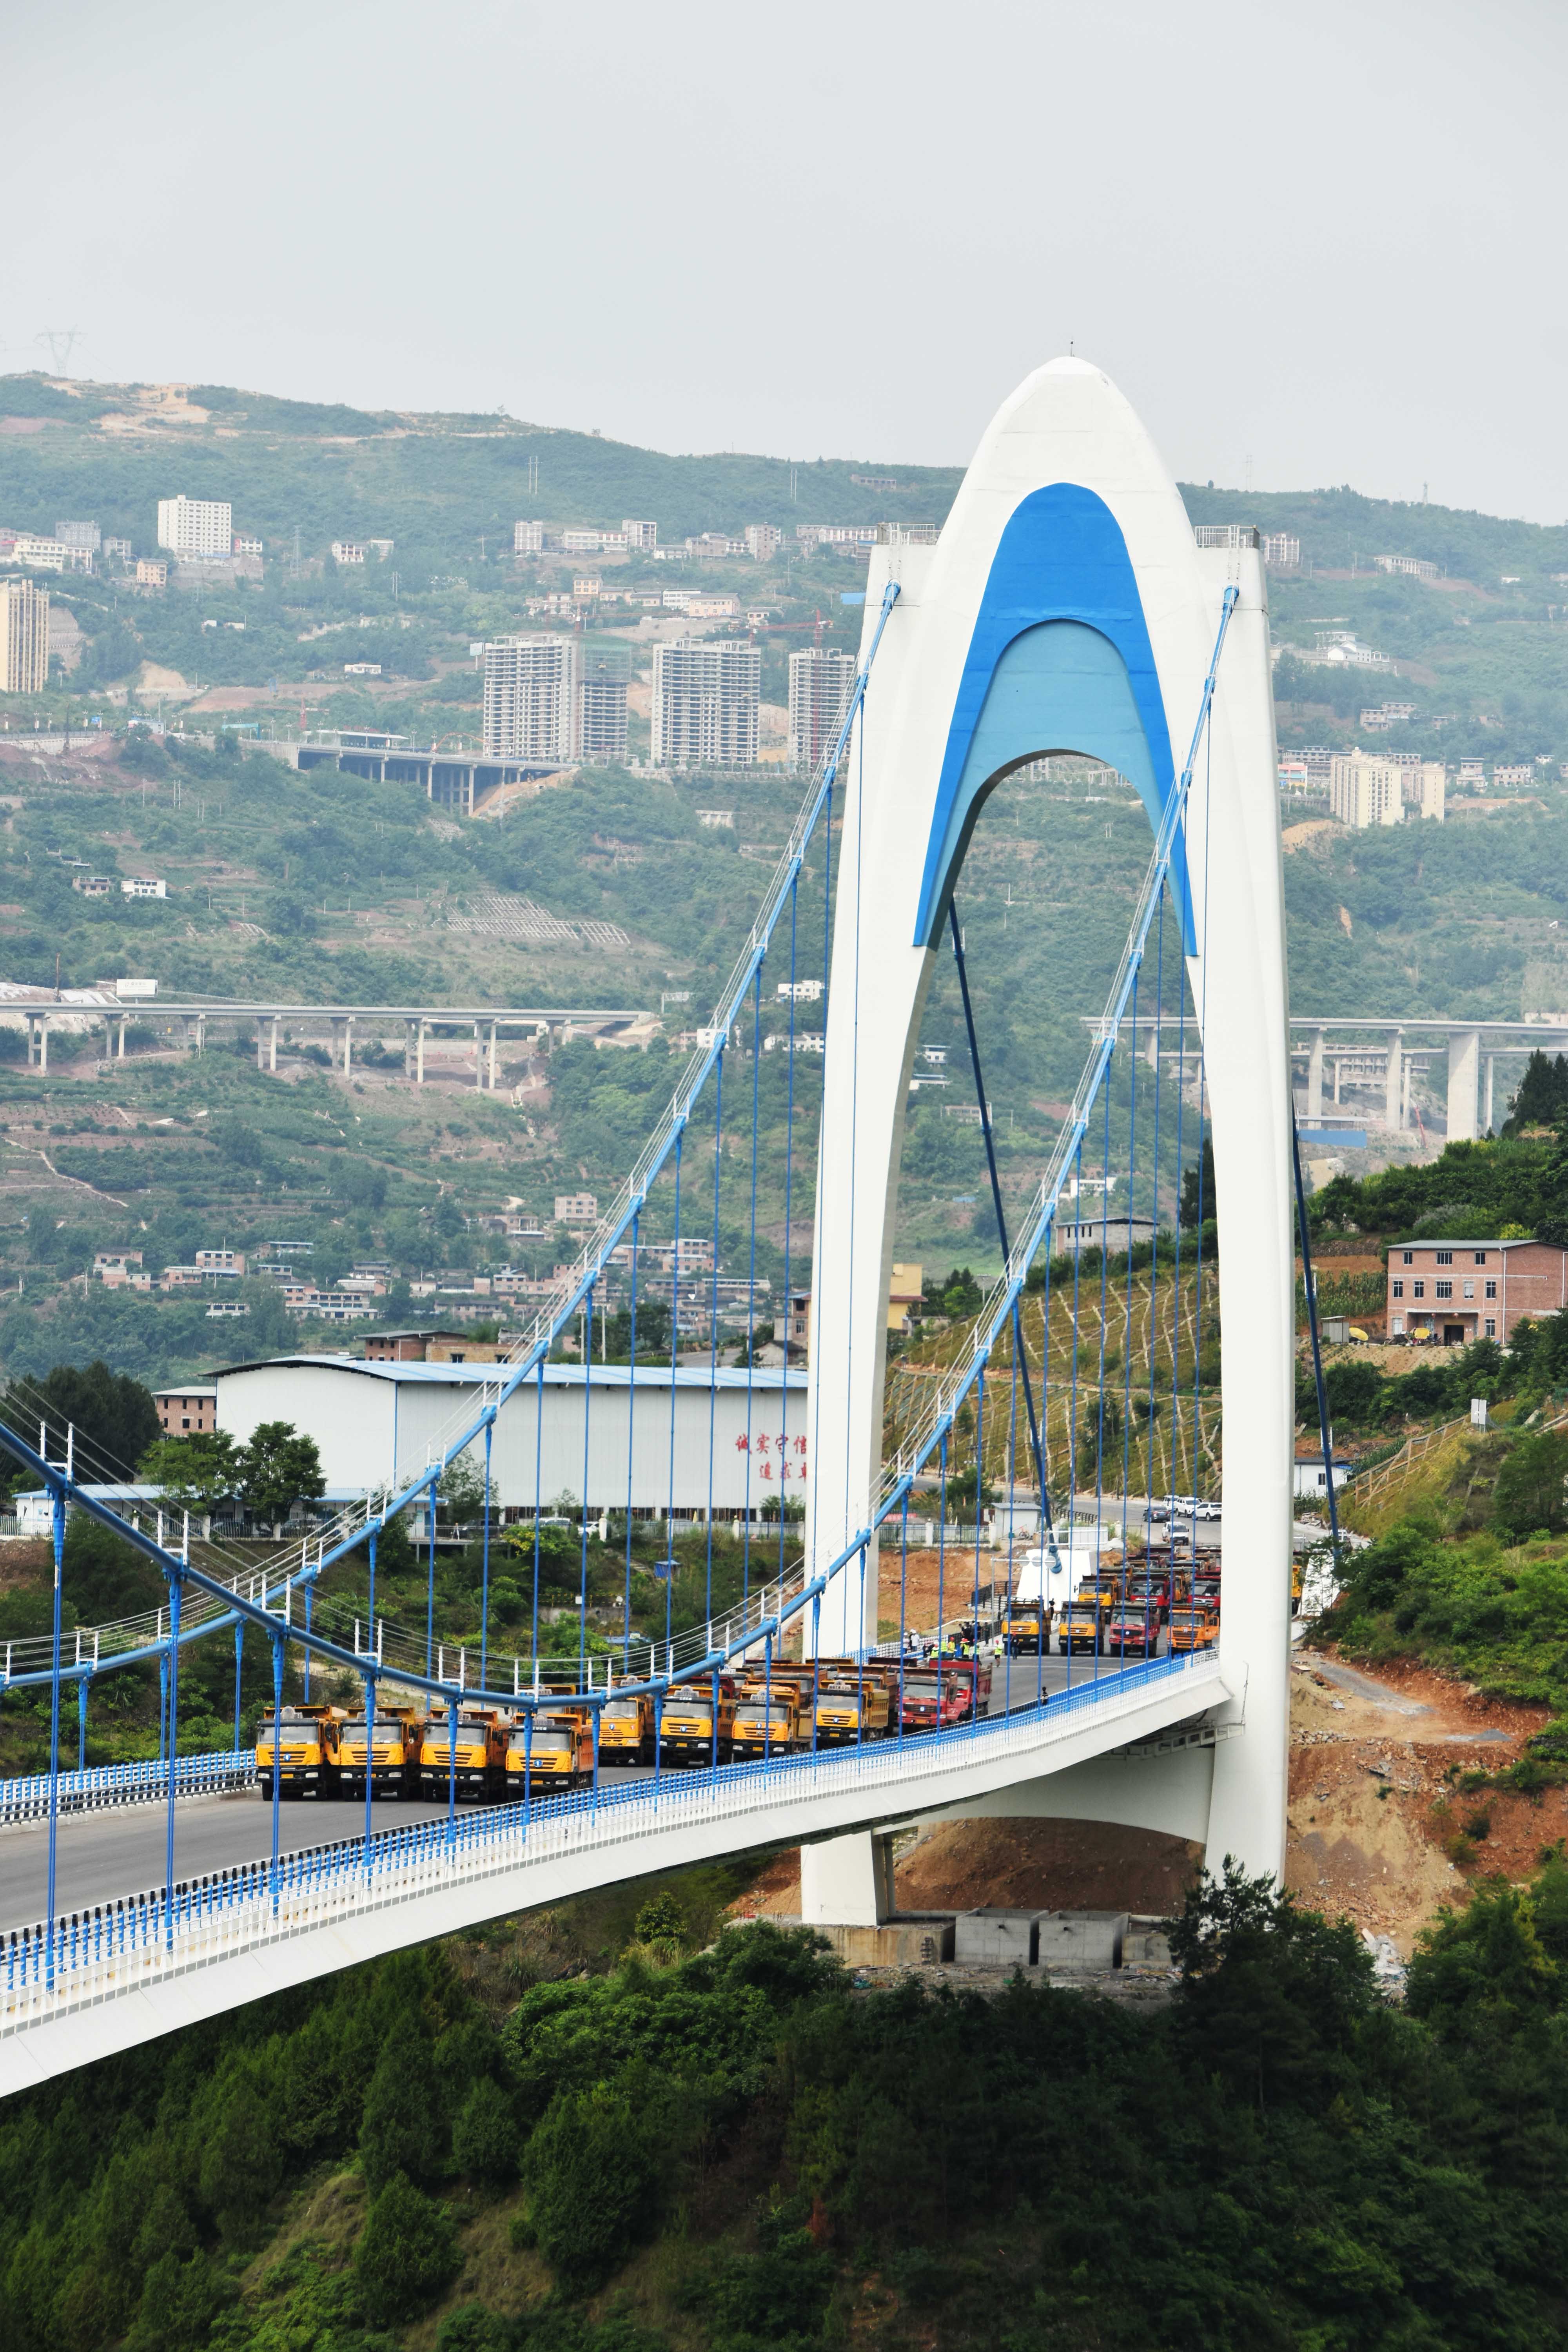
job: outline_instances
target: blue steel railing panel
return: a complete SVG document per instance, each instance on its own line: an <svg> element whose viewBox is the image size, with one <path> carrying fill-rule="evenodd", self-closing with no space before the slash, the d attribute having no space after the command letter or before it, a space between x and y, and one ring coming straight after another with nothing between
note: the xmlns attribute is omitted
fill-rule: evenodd
<svg viewBox="0 0 1568 2352"><path fill-rule="evenodd" d="M156 1759L89 1768L58 1774L58 1814L77 1814L147 1802L165 1802L169 1793L169 1767ZM244 1790L256 1784L255 1749L227 1749L178 1757L174 1768L175 1798ZM0 1826L48 1818L51 1777L46 1772L0 1780Z"/></svg>

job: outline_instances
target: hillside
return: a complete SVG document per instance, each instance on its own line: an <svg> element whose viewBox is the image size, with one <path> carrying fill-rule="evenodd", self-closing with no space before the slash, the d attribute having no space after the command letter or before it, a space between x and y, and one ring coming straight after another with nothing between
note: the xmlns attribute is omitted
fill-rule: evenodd
<svg viewBox="0 0 1568 2352"><path fill-rule="evenodd" d="M959 473L858 462L668 456L502 418L368 415L206 386L160 405L138 389L0 377L0 520L45 531L75 514L152 553L155 499L173 490L232 498L237 528L265 541L265 557L151 590L114 568L50 580L69 663L37 701L13 700L0 732L0 977L69 987L147 971L170 992L362 1002L427 997L637 1007L670 1039L708 1013L793 819L801 782L780 764L710 778L597 769L472 823L434 810L412 789L292 769L220 731L370 723L449 744L478 740L479 681L468 647L569 588L583 559L510 555L512 520L616 526L629 514L657 519L661 541L771 520L785 541L770 562L712 554L700 577L763 611L763 698L780 712L792 647L857 641L861 562L839 548L800 549L795 522L941 521ZM403 1085L401 1034L361 1041L350 1090L310 1045L286 1045L282 1085L256 1072L252 1041L221 1034L199 1061L151 1024L132 1033L130 1061L100 1070L90 1040L55 1035L47 1080L19 1066L20 1033L0 1029L0 1281L16 1298L0 1330L5 1369L105 1348L150 1379L198 1370L215 1339L199 1307L81 1291L94 1249L140 1246L153 1268L213 1240L309 1239L322 1277L368 1257L392 1260L399 1281L462 1281L514 1260L547 1274L564 1246L553 1233L529 1255L490 1229L510 1206L548 1222L558 1190L611 1192L661 1099L669 1053L510 1048L500 1093L480 1097L458 1056L433 1054L426 1089ZM1189 488L1193 515L1300 532L1307 572L1272 577L1284 740L1353 740L1363 697L1391 688L1306 662L1321 621L1343 622L1395 656L1411 715L1387 740L1453 756L1529 757L1540 784L1479 803L1475 818L1378 835L1291 834L1287 871L1293 1003L1308 1012L1503 1014L1568 1003L1558 943L1568 864L1568 799L1556 770L1568 741L1551 571L1563 532L1330 493L1249 497ZM1005 1192L1016 1205L1032 1190L1058 1127L1146 860L1147 825L1132 797L1082 764L1060 761L995 793L965 866L962 907ZM912 1108L896 1246L930 1271L995 1263L979 1135L945 1115L973 1094L953 971L944 956L932 977L922 1042L949 1051L952 1094L923 1093ZM584 644L633 676L631 758L646 749L653 645L683 619L605 603L584 609ZM783 1099L771 1059L758 1093L769 1161L758 1202L759 1272L783 1278ZM166 900L85 899L68 887L74 860L103 875L162 874ZM477 908L529 900L566 929L549 946L502 934ZM608 590L661 591L681 570L623 556L590 563ZM821 856L802 894L798 969L821 961ZM749 1203L728 1171L720 1223L727 1260L749 1255ZM1437 583L1363 575L1367 555L1392 551L1448 567ZM388 559L339 566L327 550L337 536L391 539ZM287 1338L275 1297L254 1289L249 1339ZM817 1082L800 1074L795 1137L809 1165ZM160 745L121 734L136 709L185 730ZM62 751L22 744L32 723L72 729ZM346 677L349 658L379 662L380 677Z"/></svg>

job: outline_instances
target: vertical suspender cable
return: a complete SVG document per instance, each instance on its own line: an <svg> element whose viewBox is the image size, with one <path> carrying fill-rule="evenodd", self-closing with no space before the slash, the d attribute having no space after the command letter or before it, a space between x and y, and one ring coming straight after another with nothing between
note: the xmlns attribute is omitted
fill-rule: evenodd
<svg viewBox="0 0 1568 2352"><path fill-rule="evenodd" d="M671 1262L670 1381L669 1403L668 1481L667 1502L667 1538L664 1569L667 1599L666 1658L667 1674L672 1665L670 1650L672 1618L673 1585L676 1570L674 1517L677 1387L679 1359L679 1327L680 1233L680 1193L684 1134L677 1137L675 1154L674 1200L674 1235Z"/></svg>
<svg viewBox="0 0 1568 2352"><path fill-rule="evenodd" d="M165 1947L172 1951L174 1939L173 1891L174 1886L175 1802L177 1756L179 1633L184 1576L172 1567L168 1573L170 1621L169 1735L169 1759L166 1791L166 1883L170 1895L165 1915ZM275 1779L277 1773L278 1753L275 1748Z"/></svg>
<svg viewBox="0 0 1568 2352"><path fill-rule="evenodd" d="M1321 1450L1330 1517L1332 1551L1336 1575L1340 1569L1341 1543L1333 1472L1331 1424L1329 1412L1321 1356L1309 1225L1294 1099L1291 1106L1291 1131L1294 1185L1302 1255L1303 1281L1308 1312Z"/></svg>
<svg viewBox="0 0 1568 2352"><path fill-rule="evenodd" d="M53 1560L51 1695L46 1966L47 1988L52 1991L55 1982L57 1859L58 1805L58 1760L63 1553L66 1517L64 1486L55 1484L52 1517Z"/></svg>
<svg viewBox="0 0 1568 2352"><path fill-rule="evenodd" d="M742 1627L750 1631L751 1486L751 1453L753 1420L753 1387L756 1343L756 1244L757 1224L761 1042L760 1030L762 966L759 962L753 984L753 1087L752 1130L747 1331L747 1378L742 1530ZM786 1308L784 1384L787 1391L787 1297Z"/></svg>
<svg viewBox="0 0 1568 2352"><path fill-rule="evenodd" d="M592 1372L591 1339L595 1286L591 1281L586 1293L586 1313L583 1328L585 1336L583 1362L584 1395L584 1465L580 1549L579 1634L579 1690L586 1686L586 1660L589 1496Z"/></svg>
<svg viewBox="0 0 1568 2352"><path fill-rule="evenodd" d="M542 1426L544 1379L544 1364L542 1357L537 1368L536 1389L536 1455L535 1507L531 1643L534 1685L537 1690L539 1680L539 1610L540 1606ZM531 1713L527 1719L531 1726Z"/></svg>
<svg viewBox="0 0 1568 2352"><path fill-rule="evenodd" d="M790 1331L793 1314L791 1271L793 1165L793 1132L795 1100L798 895L798 875L791 884L789 1024L786 1062L787 1082L785 1136L783 1366L781 1381L781 1435L787 1442L789 1390ZM786 1524L781 1503L779 1525L778 1578L781 1604L785 1570ZM748 1502L750 1494L750 1456L748 1453Z"/></svg>
<svg viewBox="0 0 1568 2352"><path fill-rule="evenodd" d="M722 1149L722 1081L725 1046L721 1045L714 1068L715 1089L714 1178L712 1244L713 1259L710 1292L710 1413L707 1484L704 1622L710 1626L712 1616L714 1454L716 1440L717 1350L718 1342L720 1226Z"/></svg>
<svg viewBox="0 0 1568 2352"><path fill-rule="evenodd" d="M625 1554L625 1578L623 1609L624 1672L631 1675L631 1591L634 1488L635 1402L637 1386L637 1318L640 1209L633 1215L627 1388L627 1498Z"/></svg>
<svg viewBox="0 0 1568 2352"><path fill-rule="evenodd" d="M492 1470L492 1443L494 1424L493 1418L485 1427L485 1449L481 1571L480 1687L488 1687L488 1622L489 1579ZM372 1538L373 1578L374 1576L374 1534ZM372 1648L374 1648L373 1609Z"/></svg>
<svg viewBox="0 0 1568 2352"><path fill-rule="evenodd" d="M966 961L954 896L949 902L950 926L977 1097L1003 1264L1005 1268L1010 1257L1009 1239L1001 1192L989 1104L986 1096L967 975ZM1041 1549L1055 1554L1057 1547L1045 1475L1039 1423L1037 1418L1032 1383L1022 1336L1022 1320L1018 1302L1014 1301L1015 1352L1021 1357L1026 1409L1041 1501Z"/></svg>

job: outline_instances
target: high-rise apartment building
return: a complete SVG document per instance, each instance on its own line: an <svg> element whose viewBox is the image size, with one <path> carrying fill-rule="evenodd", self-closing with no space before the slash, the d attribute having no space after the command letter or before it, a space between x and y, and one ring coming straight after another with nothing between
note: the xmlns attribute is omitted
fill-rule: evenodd
<svg viewBox="0 0 1568 2352"><path fill-rule="evenodd" d="M1330 806L1333 817L1356 829L1395 825L1405 821L1404 770L1393 761L1367 757L1359 753L1333 756L1330 778Z"/></svg>
<svg viewBox="0 0 1568 2352"><path fill-rule="evenodd" d="M44 691L47 684L49 596L28 581L14 579L0 582L0 693L32 694Z"/></svg>
<svg viewBox="0 0 1568 2352"><path fill-rule="evenodd" d="M489 642L484 647L483 747L486 756L567 761L579 756L580 734L576 640L569 635L542 634L508 637Z"/></svg>
<svg viewBox="0 0 1568 2352"><path fill-rule="evenodd" d="M542 551L544 538L544 526L542 520L514 520L513 551L514 555L535 554Z"/></svg>
<svg viewBox="0 0 1568 2352"><path fill-rule="evenodd" d="M815 770L830 741L856 673L856 658L846 650L809 647L794 653L789 659L789 757L794 766Z"/></svg>
<svg viewBox="0 0 1568 2352"><path fill-rule="evenodd" d="M777 527L765 524L753 524L744 527L743 541L747 553L755 561L767 561L776 553L783 542L783 533Z"/></svg>
<svg viewBox="0 0 1568 2352"><path fill-rule="evenodd" d="M685 641L655 646L651 757L654 765L690 768L751 766L757 759L762 655L756 646L745 642L695 643Z"/></svg>
<svg viewBox="0 0 1568 2352"><path fill-rule="evenodd" d="M232 503L226 501L192 499L182 494L157 502L157 544L181 558L229 558L233 549Z"/></svg>
<svg viewBox="0 0 1568 2352"><path fill-rule="evenodd" d="M658 525L654 520L622 520L621 527L628 550L634 552L649 552L658 547Z"/></svg>
<svg viewBox="0 0 1568 2352"><path fill-rule="evenodd" d="M624 675L615 674L587 657L580 687L579 753L584 763L625 765L627 756L627 681Z"/></svg>

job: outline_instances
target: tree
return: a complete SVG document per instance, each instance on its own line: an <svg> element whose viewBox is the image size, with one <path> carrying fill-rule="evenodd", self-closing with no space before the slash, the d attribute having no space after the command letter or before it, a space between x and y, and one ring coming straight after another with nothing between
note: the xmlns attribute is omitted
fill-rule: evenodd
<svg viewBox="0 0 1568 2352"><path fill-rule="evenodd" d="M455 2119L453 2129L453 2160L461 2173L471 2179L498 2183L514 2177L519 2162L521 2138L515 2109L503 2088L490 2077L481 2077L473 2084Z"/></svg>
<svg viewBox="0 0 1568 2352"><path fill-rule="evenodd" d="M483 1472L477 1464L461 1455L447 1465L437 1482L438 1515L453 1524L462 1524L482 1514L485 1490ZM492 1479L490 1494L492 1510L498 1502L498 1488Z"/></svg>
<svg viewBox="0 0 1568 2352"><path fill-rule="evenodd" d="M1493 1499L1493 1526L1503 1539L1518 1543L1539 1528L1558 1535L1568 1527L1568 1435L1542 1430L1525 1438L1510 1450L1499 1472Z"/></svg>
<svg viewBox="0 0 1568 2352"><path fill-rule="evenodd" d="M1500 1132L1506 1137L1516 1137L1529 1128L1554 1127L1568 1111L1568 1056L1559 1054L1553 1060L1539 1047L1531 1055L1519 1087L1509 1107L1510 1115Z"/></svg>
<svg viewBox="0 0 1568 2352"><path fill-rule="evenodd" d="M258 1425L238 1460L240 1476L239 1494L247 1510L257 1519L272 1525L276 1536L298 1501L318 1501L326 1489L316 1441L297 1432L294 1424L277 1420Z"/></svg>
<svg viewBox="0 0 1568 2352"><path fill-rule="evenodd" d="M435 2299L458 2267L454 2229L447 2212L397 2172L373 2200L353 2260L362 2302L371 2319L390 2322L414 2317Z"/></svg>
<svg viewBox="0 0 1568 2352"><path fill-rule="evenodd" d="M1193 1229L1200 1223L1200 1191L1202 1223L1212 1223L1217 1219L1217 1200L1212 1137L1205 1135L1199 1168L1190 1166L1183 1171L1179 1222L1184 1228Z"/></svg>
<svg viewBox="0 0 1568 2352"><path fill-rule="evenodd" d="M530 2194L530 2211L541 2249L563 2279L575 2287L588 2289L605 2278L654 2224L668 2167L660 2138L658 2104L650 2085L637 2102L604 2084L581 2095L558 2091L528 2141L523 2169Z"/></svg>
<svg viewBox="0 0 1568 2352"><path fill-rule="evenodd" d="M41 1380L12 1381L0 1402L0 1421L36 1445L40 1418L47 1423L49 1458L64 1461L68 1427L75 1429L74 1455L79 1475L115 1482L124 1478L161 1435L157 1408L151 1391L132 1378L113 1373L100 1358L82 1368L58 1364Z"/></svg>
<svg viewBox="0 0 1568 2352"><path fill-rule="evenodd" d="M205 1517L237 1491L242 1473L242 1461L232 1437L226 1432L214 1431L160 1440L143 1454L139 1474L142 1481L162 1487L164 1508L200 1514Z"/></svg>
<svg viewBox="0 0 1568 2352"><path fill-rule="evenodd" d="M416 2031L401 2034L384 2049L366 2092L359 2140L362 2171L373 2190L379 2190L395 2178L412 2175L416 2180L434 2180L442 2169L444 2132L443 2100L428 2042Z"/></svg>

